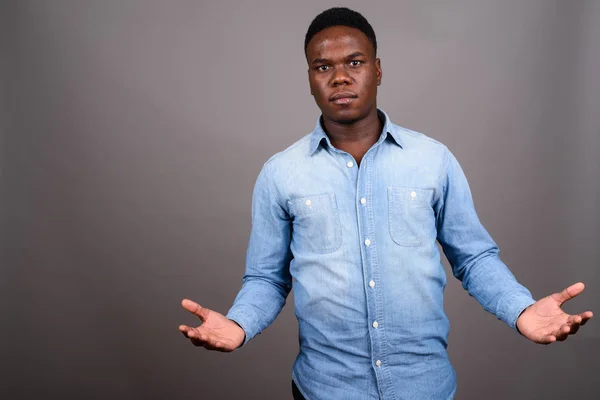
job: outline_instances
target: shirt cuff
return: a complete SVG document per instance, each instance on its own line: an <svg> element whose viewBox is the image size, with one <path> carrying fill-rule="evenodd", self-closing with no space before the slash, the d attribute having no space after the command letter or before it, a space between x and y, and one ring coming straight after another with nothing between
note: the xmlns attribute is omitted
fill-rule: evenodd
<svg viewBox="0 0 600 400"><path fill-rule="evenodd" d="M254 325L257 320L256 314L252 308L241 306L233 306L229 311L225 317L229 319L236 323L242 328L245 333L245 338L243 343L238 348L242 347L250 340L260 332L255 332Z"/></svg>
<svg viewBox="0 0 600 400"><path fill-rule="evenodd" d="M517 330L516 325L517 320L524 310L535 302L528 291L524 292L520 291L516 293L508 293L502 296L498 302L496 317L509 325L512 329Z"/></svg>

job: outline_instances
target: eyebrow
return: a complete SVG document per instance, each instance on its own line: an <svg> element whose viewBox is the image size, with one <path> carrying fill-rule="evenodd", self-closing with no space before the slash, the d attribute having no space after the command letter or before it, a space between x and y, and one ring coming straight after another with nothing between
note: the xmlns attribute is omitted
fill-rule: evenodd
<svg viewBox="0 0 600 400"><path fill-rule="evenodd" d="M348 59L349 59L361 56L365 56L366 55L361 52L357 51L358 52L355 52L346 57Z"/></svg>
<svg viewBox="0 0 600 400"><path fill-rule="evenodd" d="M362 56L365 56L365 54L361 52L357 51L345 57L345 59L350 59ZM310 63L312 64L316 64L325 63L329 61L329 59L323 58L316 58Z"/></svg>

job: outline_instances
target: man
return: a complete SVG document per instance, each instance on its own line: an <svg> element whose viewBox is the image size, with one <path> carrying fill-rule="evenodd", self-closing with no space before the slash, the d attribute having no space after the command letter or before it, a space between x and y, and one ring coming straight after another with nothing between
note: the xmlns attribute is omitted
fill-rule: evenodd
<svg viewBox="0 0 600 400"><path fill-rule="evenodd" d="M436 243L437 239L463 287L487 310L532 341L545 344L565 339L593 316L590 311L570 316L560 309L561 304L584 291L582 282L536 302L499 259L497 246L477 218L467 181L456 159L444 145L424 135L396 126L376 104L377 86L381 83L382 73L374 30L362 15L346 8L332 8L315 17L304 39L311 93L322 113L313 132L266 162L257 180L253 196L252 225L243 286L226 317L186 299L182 307L200 317L202 324L195 328L183 325L178 328L197 346L219 351L233 351L268 327L281 311L294 279L295 311L299 323L300 351L293 368L294 399L451 399L456 391L456 377L446 352L449 323L442 306L446 278Z"/></svg>

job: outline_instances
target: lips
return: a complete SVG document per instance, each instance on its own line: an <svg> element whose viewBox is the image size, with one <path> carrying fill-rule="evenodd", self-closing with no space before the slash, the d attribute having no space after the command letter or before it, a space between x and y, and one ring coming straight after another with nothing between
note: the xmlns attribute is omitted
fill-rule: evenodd
<svg viewBox="0 0 600 400"><path fill-rule="evenodd" d="M353 99L357 98L356 94L352 92L344 91L346 92L339 92L333 95L329 98L330 101L335 103L336 104L346 104L350 103Z"/></svg>

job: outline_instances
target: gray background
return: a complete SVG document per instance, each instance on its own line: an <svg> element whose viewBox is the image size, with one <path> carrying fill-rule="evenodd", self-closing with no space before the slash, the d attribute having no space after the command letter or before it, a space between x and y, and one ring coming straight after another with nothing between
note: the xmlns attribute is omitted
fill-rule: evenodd
<svg viewBox="0 0 600 400"><path fill-rule="evenodd" d="M336 1L23 1L2 1L1 159L2 250L0 284L0 399L64 398L195 399L229 398L290 399L290 371L297 349L297 325L289 304L274 324L240 351L227 355L194 348L176 329L180 323L192 324L197 321L180 308L180 300L187 296L224 314L240 287L250 223L251 191L264 160L312 130L319 112L309 93L303 49L304 34L313 17ZM585 293L565 306L570 313L593 309L600 317L599 230L600 178L600 1L519 0L401 1L344 2L367 16L378 36L383 75L378 102L397 124L426 133L448 145L459 159L469 179L480 218L500 246L503 259L537 299L581 280L588 285ZM530 399L599 398L600 325L594 320L564 343L542 346L528 342L485 311L450 277L445 306L452 324L449 352L458 375L458 399Z"/></svg>

